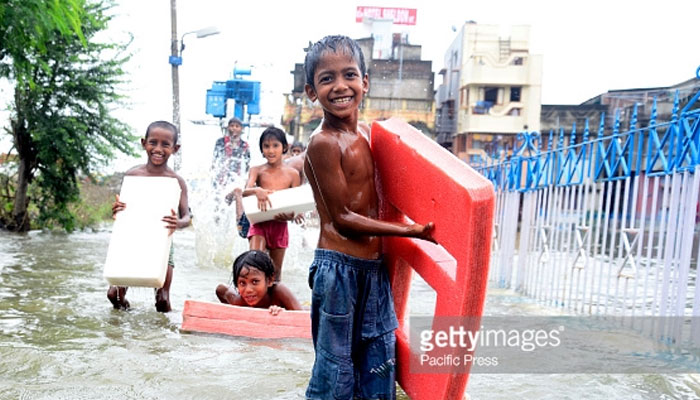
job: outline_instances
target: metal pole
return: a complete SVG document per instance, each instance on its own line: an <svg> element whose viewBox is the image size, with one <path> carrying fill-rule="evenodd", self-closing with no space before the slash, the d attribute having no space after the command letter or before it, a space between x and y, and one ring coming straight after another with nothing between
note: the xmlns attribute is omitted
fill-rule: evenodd
<svg viewBox="0 0 700 400"><path fill-rule="evenodd" d="M171 67L173 102L173 123L177 128L180 131L180 116L179 93L179 76L178 65L172 62ZM177 23L176 0L171 0L171 54L174 58L179 56L177 33ZM174 168L176 171L180 169L181 161L181 150L174 154ZM180 132L179 143L182 143L182 133Z"/></svg>

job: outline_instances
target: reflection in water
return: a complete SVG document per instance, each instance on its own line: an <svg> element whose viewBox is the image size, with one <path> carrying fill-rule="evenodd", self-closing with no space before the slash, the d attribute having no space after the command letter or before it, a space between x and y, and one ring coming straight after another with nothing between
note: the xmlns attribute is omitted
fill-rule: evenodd
<svg viewBox="0 0 700 400"><path fill-rule="evenodd" d="M109 240L109 230L92 233L57 234L34 232L24 235L0 233L0 386L0 399L112 399L220 399L245 397L249 399L302 399L313 361L313 350L310 342L295 340L254 340L224 336L180 333L179 329L184 299L216 301L214 289L218 283L230 281L230 264L199 261L195 247L196 230L191 228L175 234L175 268L171 296L173 312L164 315L155 311L153 289L133 288L128 293L133 309L128 312L113 310L106 296L107 283L102 279L102 269ZM693 398L700 393L698 378L692 375L587 375L582 379L581 375L498 375L478 374L470 377L469 390L472 399L513 398L590 398ZM314 249L302 244L304 236L313 245L316 233L290 223L290 248L285 261L285 281L306 305L311 298L306 282L306 274ZM533 303L502 290L490 290L485 311L490 315L537 315L546 311ZM422 314L433 307L421 298L432 295L425 284L417 283L413 289L411 303L413 312ZM246 241L235 235L232 252L236 253L247 248Z"/></svg>

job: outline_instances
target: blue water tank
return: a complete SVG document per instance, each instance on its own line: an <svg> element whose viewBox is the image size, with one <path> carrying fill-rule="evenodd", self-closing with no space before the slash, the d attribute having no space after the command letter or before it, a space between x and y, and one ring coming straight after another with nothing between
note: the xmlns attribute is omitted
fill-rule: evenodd
<svg viewBox="0 0 700 400"><path fill-rule="evenodd" d="M244 112L251 115L260 114L260 82L241 79L231 79L226 81L217 81L212 84L212 88L207 90L206 101L206 113L218 118L222 118L226 116L226 104L228 99L233 99L235 102L235 115L244 120Z"/></svg>
<svg viewBox="0 0 700 400"><path fill-rule="evenodd" d="M227 99L226 82L214 82L211 89L208 89L206 95L206 113L219 118L226 117L226 101Z"/></svg>

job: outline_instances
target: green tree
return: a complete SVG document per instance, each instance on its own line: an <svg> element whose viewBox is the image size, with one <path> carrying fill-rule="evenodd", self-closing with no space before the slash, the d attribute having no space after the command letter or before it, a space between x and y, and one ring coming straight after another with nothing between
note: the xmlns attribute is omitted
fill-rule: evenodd
<svg viewBox="0 0 700 400"><path fill-rule="evenodd" d="M10 71L14 86L13 110L9 129L18 158L17 177L11 214L4 222L7 229L24 232L30 228L30 215L27 210L31 204L39 210L37 221L39 225L58 224L71 231L74 227L75 218L69 207L79 197L78 174L91 175L92 170L114 158L116 151L133 155L135 139L126 125L110 115L112 106L118 106L122 98L117 91L125 76L122 66L127 60L123 45L98 41L96 35L106 28L111 17L106 13L111 5L102 0L69 2L79 7L76 13L79 17L78 25L81 34L56 28L41 33L44 43L26 49L21 58L11 54L1 60ZM16 26L30 22L15 21Z"/></svg>
<svg viewBox="0 0 700 400"><path fill-rule="evenodd" d="M80 24L83 11L83 0L62 0L58 1L36 0L0 0L0 62L7 57L12 58L14 65L23 66L30 62L28 55L38 51L42 52L46 50L47 37L57 31L62 34L76 34L84 44L85 43ZM11 70L5 65L0 65L0 77L7 77Z"/></svg>

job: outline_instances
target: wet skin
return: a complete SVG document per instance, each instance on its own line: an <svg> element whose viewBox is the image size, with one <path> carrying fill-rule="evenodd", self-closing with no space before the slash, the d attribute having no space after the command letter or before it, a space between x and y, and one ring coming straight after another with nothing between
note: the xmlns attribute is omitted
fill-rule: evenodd
<svg viewBox="0 0 700 400"><path fill-rule="evenodd" d="M432 236L433 224L414 224L392 223L378 220L378 198L374 182L375 174L373 160L368 141L369 131L366 125L358 123L359 106L369 87L367 74L362 75L357 64L353 58L341 51L337 53L329 51L323 54L314 74L313 86L306 84L305 91L310 100L319 102L324 110L324 118L319 130L313 134L307 148L304 166L305 174L313 189L321 222L321 230L318 247L337 251L360 258L375 259L381 255L381 236L389 235L415 237L435 242Z"/></svg>
<svg viewBox="0 0 700 400"><path fill-rule="evenodd" d="M191 219L188 202L187 187L184 179L167 166L167 162L170 156L179 150L179 145L175 143L174 132L160 127L153 127L148 133L146 138L141 139L141 144L147 155L148 159L147 164L137 166L126 172L126 176L157 176L172 177L177 179L181 189L181 194L177 212L171 209L171 214L164 216L162 220L171 235L175 230L189 226ZM167 312L171 311L169 292L174 267L169 265L163 287L156 291L156 309L160 312ZM127 309L131 306L125 297L128 288L111 286L108 290L107 296L115 309ZM112 206L113 219L119 211L126 209L126 203L120 201L118 194Z"/></svg>
<svg viewBox="0 0 700 400"><path fill-rule="evenodd" d="M270 297L268 294L268 288L272 286L273 282L272 280L265 277L264 273L256 268L247 268L242 268L236 284L240 297L245 303L247 305L253 307L265 308L271 305Z"/></svg>
<svg viewBox="0 0 700 400"><path fill-rule="evenodd" d="M282 309L295 310L300 310L301 306L299 302L287 287L280 283L275 283L271 277L267 277L262 271L254 267L244 266L241 270L236 285L237 293L225 285L219 284L216 289L216 295L222 303L259 308L269 308L271 313L274 315L278 314Z"/></svg>
<svg viewBox="0 0 700 400"><path fill-rule="evenodd" d="M286 149L280 141L273 137L267 137L262 144L262 152L267 161L265 164L251 168L246 188L243 192L243 197L254 194L258 200L258 209L265 211L272 206L268 196L272 192L299 186L301 181L300 175L296 169L284 163L283 156ZM269 249L269 253L275 267L275 280L280 282L282 274L281 270L286 249L281 247L276 249ZM267 244L263 236L256 235L249 237L249 249L267 251ZM291 213L277 215L275 219L282 221L289 221L298 217Z"/></svg>

